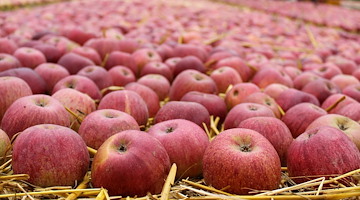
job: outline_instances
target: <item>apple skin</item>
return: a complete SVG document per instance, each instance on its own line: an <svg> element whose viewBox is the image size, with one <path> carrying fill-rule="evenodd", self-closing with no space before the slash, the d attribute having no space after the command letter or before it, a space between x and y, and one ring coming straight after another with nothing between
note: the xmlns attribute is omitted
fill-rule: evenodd
<svg viewBox="0 0 360 200"><path fill-rule="evenodd" d="M44 43L40 43L38 44L33 46L33 48L41 52L42 52L45 57L47 62L51 62L55 63L63 56L63 52L56 47L56 46L49 44Z"/></svg>
<svg viewBox="0 0 360 200"><path fill-rule="evenodd" d="M74 53L71 52L64 55L58 60L57 64L58 64L66 68L69 72L72 75L77 73L83 68L87 66L92 66L96 64L91 60L85 57L75 53Z"/></svg>
<svg viewBox="0 0 360 200"><path fill-rule="evenodd" d="M348 59L338 55L334 56L329 56L326 61L334 64L339 67L343 74L347 74L351 75L357 68L357 67L356 63L352 60Z"/></svg>
<svg viewBox="0 0 360 200"><path fill-rule="evenodd" d="M154 50L149 48L141 48L143 49L139 49L132 53L132 57L134 58L136 66L137 66L138 72L141 72L143 68L147 63L152 62L161 62L162 60L161 56Z"/></svg>
<svg viewBox="0 0 360 200"><path fill-rule="evenodd" d="M271 109L274 113L277 118L281 118L281 114L280 111L279 106L275 100L271 97L265 93L261 92L255 92L246 97L243 101L243 103L256 103L264 105Z"/></svg>
<svg viewBox="0 0 360 200"><path fill-rule="evenodd" d="M13 102L4 114L1 123L1 129L5 131L8 135L10 139L17 133L22 131L31 126L48 123L51 124L56 124L67 127L70 126L70 121L68 113L60 102L51 96L38 94L39 95L33 95L22 97Z"/></svg>
<svg viewBox="0 0 360 200"><path fill-rule="evenodd" d="M298 76L293 80L295 90L296 89L297 89L301 90L306 84L310 82L321 78L320 76L312 72L306 71L304 72Z"/></svg>
<svg viewBox="0 0 360 200"><path fill-rule="evenodd" d="M167 59L164 61L164 65L165 63L170 69L173 74L176 64L183 58L179 57L172 57Z"/></svg>
<svg viewBox="0 0 360 200"><path fill-rule="evenodd" d="M37 66L41 64L46 62L46 58L42 52L36 49L32 48L25 47L21 47L16 50L13 55L18 59L22 66L27 67L34 69Z"/></svg>
<svg viewBox="0 0 360 200"><path fill-rule="evenodd" d="M333 127L325 126L321 126L316 128L310 129L303 133L293 141L288 150L288 157L287 164L289 175L290 177L311 176L306 178L291 178L298 183L308 181L308 179L312 179L326 175L342 174L360 168L360 155L359 151L353 142L344 134L339 130Z"/></svg>
<svg viewBox="0 0 360 200"><path fill-rule="evenodd" d="M143 68L140 73L140 77L142 77L149 74L158 74L164 76L170 82L172 82L173 78L173 73L169 67L165 64L161 62L148 62Z"/></svg>
<svg viewBox="0 0 360 200"><path fill-rule="evenodd" d="M225 93L229 86L230 85L235 85L243 82L240 75L239 74L235 69L230 67L225 66L214 70L214 71L211 72L210 76L215 82L219 91L219 93Z"/></svg>
<svg viewBox="0 0 360 200"><path fill-rule="evenodd" d="M236 128L222 131L210 144L204 153L203 162L203 175L206 184L215 187L216 189L229 188L224 191L236 194L248 194L249 190L248 188L259 190L272 190L278 188L281 178L281 166L280 159L275 149L267 139L259 133L249 129Z"/></svg>
<svg viewBox="0 0 360 200"><path fill-rule="evenodd" d="M135 82L134 82L126 85L125 88L126 90L130 90L135 92L141 96L145 102L147 106L149 114L149 117L154 117L160 108L160 101L158 96L155 91L154 91L150 88L142 84Z"/></svg>
<svg viewBox="0 0 360 200"><path fill-rule="evenodd" d="M180 73L185 70L190 69L196 70L200 72L205 73L206 72L206 68L203 63L200 59L194 56L185 56L187 57L183 57L175 66L174 71L174 77L175 77Z"/></svg>
<svg viewBox="0 0 360 200"><path fill-rule="evenodd" d="M91 113L85 117L80 126L78 133L83 138L87 145L92 148L97 149L104 143L106 139L119 132L126 130L140 130L139 126L135 119L127 113L112 109L100 109L102 110L97 110Z"/></svg>
<svg viewBox="0 0 360 200"><path fill-rule="evenodd" d="M290 130L293 137L296 138L305 131L308 126L316 119L327 114L327 112L318 106L314 105L315 104L304 102L306 103L300 103L288 109L284 116L281 119L287 126Z"/></svg>
<svg viewBox="0 0 360 200"><path fill-rule="evenodd" d="M227 115L224 122L224 129L229 129L238 127L241 122L246 119L253 117L261 116L272 117L276 118L276 117L273 111L269 108L261 104L253 103L240 103L231 109Z"/></svg>
<svg viewBox="0 0 360 200"><path fill-rule="evenodd" d="M110 54L115 51L121 51L121 44L120 40L113 38L93 38L84 43L83 47L90 47L96 50L100 56L102 60L106 57L107 54Z"/></svg>
<svg viewBox="0 0 360 200"><path fill-rule="evenodd" d="M134 57L131 56L133 55L125 52L117 51L115 51L110 53L106 62L105 67L108 71L109 70L115 66L125 66L130 69L135 74L133 75L137 75L139 70L138 71Z"/></svg>
<svg viewBox="0 0 360 200"><path fill-rule="evenodd" d="M169 81L163 75L157 74L148 74L141 77L137 80L137 83L139 83L149 87L150 88L155 91L159 98L159 100L164 100L169 94L170 89L171 85Z"/></svg>
<svg viewBox="0 0 360 200"><path fill-rule="evenodd" d="M158 123L169 120L174 119L185 119L193 122L199 126L202 127L204 122L208 126L210 123L210 115L208 111L204 106L199 103L194 102L178 101L170 101L160 108L156 115L155 114L154 120L155 124Z"/></svg>
<svg viewBox="0 0 360 200"><path fill-rule="evenodd" d="M281 93L279 95L275 100L284 111L286 111L292 107L300 103L307 102L311 103L315 105L319 106L320 104L319 100L313 95L299 90L293 88L289 88Z"/></svg>
<svg viewBox="0 0 360 200"><path fill-rule="evenodd" d="M32 69L30 68L25 67L21 67L19 68L9 69L0 73L0 77L7 76L12 76L17 77L22 79L29 85L31 89L33 94L43 94L45 93L47 88L46 83L43 78Z"/></svg>
<svg viewBox="0 0 360 200"><path fill-rule="evenodd" d="M45 63L38 65L34 70L35 72L41 76L44 80L47 86L47 90L51 95L53 88L58 81L70 75L70 74L67 69L60 65L53 63Z"/></svg>
<svg viewBox="0 0 360 200"><path fill-rule="evenodd" d="M11 54L13 54L16 50L17 48L18 50L18 46L13 40L3 37L1 37L0 40L0 53Z"/></svg>
<svg viewBox="0 0 360 200"><path fill-rule="evenodd" d="M141 96L136 93L136 92L128 90L120 90L118 91L110 92L102 98L98 106L98 109L115 109L126 113L131 115L136 120L139 125L146 125L149 115L148 109L146 103Z"/></svg>
<svg viewBox="0 0 360 200"><path fill-rule="evenodd" d="M256 92L260 92L260 88L256 85L252 83L248 82L244 83L239 83L235 85L227 92L225 97L225 101L229 110L233 108L235 106L243 102L244 99L251 94Z"/></svg>
<svg viewBox="0 0 360 200"><path fill-rule="evenodd" d="M92 98L85 94L74 89L68 88L64 88L59 90L52 95L52 97L58 100L61 104L69 109L74 113L81 119L92 112L96 110L96 104L94 100ZM76 118L76 117L69 113L69 118L71 122L71 128L76 131L79 129L80 123Z"/></svg>
<svg viewBox="0 0 360 200"><path fill-rule="evenodd" d="M278 83L274 83L269 85L265 88L264 88L263 92L271 97L275 99L277 99L278 96L284 91L290 88L286 86Z"/></svg>
<svg viewBox="0 0 360 200"><path fill-rule="evenodd" d="M170 89L169 96L170 100L174 101L178 101L179 100L188 92L192 91L196 91L213 94L217 94L218 92L216 84L209 76L198 71L192 69L188 69L180 73L174 80L172 84Z"/></svg>
<svg viewBox="0 0 360 200"><path fill-rule="evenodd" d="M306 130L322 126L330 126L336 128L341 131L351 139L355 144L360 151L360 124L359 124L355 121L347 117L337 114L328 114L323 116L319 117L310 124L309 125Z"/></svg>
<svg viewBox="0 0 360 200"><path fill-rule="evenodd" d="M340 74L335 76L329 80L333 83L342 91L348 86L357 84L360 85L360 81L352 75Z"/></svg>
<svg viewBox="0 0 360 200"><path fill-rule="evenodd" d="M246 119L239 124L238 128L250 129L258 132L262 135L269 140L269 142L273 145L279 156L282 166L286 166L287 161L287 150L293 140L292 134L286 124L279 119L272 117L253 117Z"/></svg>
<svg viewBox="0 0 360 200"><path fill-rule="evenodd" d="M95 34L85 30L78 27L73 27L75 28L66 28L63 30L62 31L62 35L71 40L81 45L85 44L86 42L87 41L91 39L96 37L96 35Z"/></svg>
<svg viewBox="0 0 360 200"><path fill-rule="evenodd" d="M90 79L84 76L76 75L71 75L66 77L65 77L57 82L54 87L52 93L53 91L53 94L58 91L65 88L69 88L77 90L86 94L90 96L93 100L98 100L102 98L102 94L101 94L99 89L95 83Z"/></svg>
<svg viewBox="0 0 360 200"><path fill-rule="evenodd" d="M177 167L177 173L176 178L199 177L202 173L202 161L203 155L209 143L209 139L207 135L203 129L196 124L190 121L182 119L172 119L174 120L169 120L158 123L151 127L148 131L149 134L159 140L165 148L169 156L171 163L176 163Z"/></svg>
<svg viewBox="0 0 360 200"><path fill-rule="evenodd" d="M102 67L94 65L95 66L87 66L80 70L77 74L78 75L84 76L89 78L94 81L94 82L100 90L101 90L108 87L113 85L113 82L112 77L108 72L107 70Z"/></svg>
<svg viewBox="0 0 360 200"><path fill-rule="evenodd" d="M360 83L356 84L353 84L348 86L343 89L343 94L348 96L359 102L360 100Z"/></svg>
<svg viewBox="0 0 360 200"><path fill-rule="evenodd" d="M157 194L161 192L164 183L170 169L170 160L165 148L163 146L157 139L144 132L133 130L127 130L116 134L107 139L99 148L94 158L91 170L91 176L93 187L103 187L107 189L110 195L135 196L144 196L149 192L152 194Z"/></svg>
<svg viewBox="0 0 360 200"><path fill-rule="evenodd" d="M124 86L129 83L134 82L136 81L136 77L134 73L128 67L119 65L111 68L108 72L111 76L113 81L113 85L116 86Z"/></svg>
<svg viewBox="0 0 360 200"><path fill-rule="evenodd" d="M10 76L6 76L4 77L0 77L0 91L1 95L0 102L0 123L2 119L4 114L13 102L22 97L31 95L33 94L30 87L29 86L25 81L19 78Z"/></svg>
<svg viewBox="0 0 360 200"><path fill-rule="evenodd" d="M5 156L10 153L10 147L11 143L10 139L6 133L2 130L0 128L0 158L3 159L4 157Z"/></svg>
<svg viewBox="0 0 360 200"><path fill-rule="evenodd" d="M90 161L90 157L85 143L79 135L74 131L66 127L52 124L42 124L30 127L23 131L16 139L13 146L12 161L12 166L15 174L29 174L30 176L29 182L35 185L43 187L58 186L64 186L75 185L77 181L81 181L89 168Z"/></svg>
<svg viewBox="0 0 360 200"><path fill-rule="evenodd" d="M173 57L178 57L182 58L188 56L194 56L198 58L203 62L205 62L207 58L207 52L200 46L199 46L192 44L177 44L174 48L174 53Z"/></svg>
<svg viewBox="0 0 360 200"><path fill-rule="evenodd" d="M219 60L215 66L214 69L217 69L226 66L230 67L236 70L239 74L242 80L242 81L246 82L250 80L253 76L254 75L254 71L248 66L246 65L245 61L241 58L237 56L231 56L233 57L229 57Z"/></svg>
<svg viewBox="0 0 360 200"><path fill-rule="evenodd" d="M316 67L313 69L309 71L314 73L326 79L330 79L337 75L342 74L342 72L339 67L332 63L325 63L323 64L315 64L319 67Z"/></svg>
<svg viewBox="0 0 360 200"><path fill-rule="evenodd" d="M215 117L219 117L221 122L224 120L227 114L227 108L225 102L222 98L217 95L213 94L209 94L195 91L192 91L187 93L182 97L181 101L195 102L199 103L205 107L208 110L209 114L214 116Z"/></svg>
<svg viewBox="0 0 360 200"><path fill-rule="evenodd" d="M0 54L0 72L5 71L9 69L17 68L21 67L21 65L17 58L9 54L1 53Z"/></svg>
<svg viewBox="0 0 360 200"><path fill-rule="evenodd" d="M346 105L340 109L336 112L334 113L337 114L342 115L351 119L355 121L360 121L360 103L356 103L351 103L347 105Z"/></svg>

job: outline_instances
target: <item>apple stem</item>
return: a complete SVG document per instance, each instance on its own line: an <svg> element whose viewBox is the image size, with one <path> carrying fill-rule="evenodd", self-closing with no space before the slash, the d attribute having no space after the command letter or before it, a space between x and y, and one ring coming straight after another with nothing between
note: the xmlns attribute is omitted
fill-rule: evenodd
<svg viewBox="0 0 360 200"><path fill-rule="evenodd" d="M280 105L277 105L277 107L279 111L281 116L284 116L285 114L285 112Z"/></svg>
<svg viewBox="0 0 360 200"><path fill-rule="evenodd" d="M67 111L73 116L77 119L77 121L81 124L83 120L81 116L80 118L80 115L78 115L68 108L69 107L64 106Z"/></svg>
<svg viewBox="0 0 360 200"><path fill-rule="evenodd" d="M105 93L109 91L113 91L124 90L125 88L121 86L110 86L106 88L105 88L100 91L103 96L104 96Z"/></svg>
<svg viewBox="0 0 360 200"><path fill-rule="evenodd" d="M97 150L87 146L87 148L89 152L91 155L95 155L97 152Z"/></svg>
<svg viewBox="0 0 360 200"><path fill-rule="evenodd" d="M107 53L104 58L101 64L101 67L105 67L106 64L109 58L109 53Z"/></svg>
<svg viewBox="0 0 360 200"><path fill-rule="evenodd" d="M336 102L325 109L325 111L329 112L334 109L337 105L346 99L346 96L345 95L343 96L336 101Z"/></svg>

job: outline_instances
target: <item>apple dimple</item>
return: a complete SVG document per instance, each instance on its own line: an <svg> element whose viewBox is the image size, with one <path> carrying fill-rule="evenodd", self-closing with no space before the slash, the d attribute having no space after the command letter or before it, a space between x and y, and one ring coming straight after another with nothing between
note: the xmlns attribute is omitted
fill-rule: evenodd
<svg viewBox="0 0 360 200"><path fill-rule="evenodd" d="M315 133L316 135L319 129L317 128L315 129L313 129L308 132L308 138L309 138L315 135Z"/></svg>
<svg viewBox="0 0 360 200"><path fill-rule="evenodd" d="M234 90L233 94L234 96L238 96L239 92L238 90Z"/></svg>
<svg viewBox="0 0 360 200"><path fill-rule="evenodd" d="M198 81L202 80L204 78L199 74L195 74L194 78Z"/></svg>
<svg viewBox="0 0 360 200"><path fill-rule="evenodd" d="M254 111L258 110L258 108L254 105L250 105L248 106L249 110Z"/></svg>
<svg viewBox="0 0 360 200"><path fill-rule="evenodd" d="M173 127L168 127L167 129L166 127L165 133L169 133L174 132L175 128Z"/></svg>
<svg viewBox="0 0 360 200"><path fill-rule="evenodd" d="M119 148L118 147L118 152L123 153L125 153L127 150L127 146L125 144L121 144Z"/></svg>
<svg viewBox="0 0 360 200"><path fill-rule="evenodd" d="M251 152L252 151L251 144L244 144L240 145L240 146L239 150L242 152Z"/></svg>

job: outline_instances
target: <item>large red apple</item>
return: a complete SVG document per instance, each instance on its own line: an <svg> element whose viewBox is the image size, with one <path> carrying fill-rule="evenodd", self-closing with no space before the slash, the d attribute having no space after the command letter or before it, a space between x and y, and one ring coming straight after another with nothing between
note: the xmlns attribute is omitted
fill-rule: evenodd
<svg viewBox="0 0 360 200"><path fill-rule="evenodd" d="M8 134L10 138L14 136L17 133L22 131L31 126L48 123L49 124L56 124L67 127L70 126L70 119L66 110L60 102L51 96L38 94L40 95L33 95L22 97L16 100L6 111L3 117L1 124L1 128Z"/></svg>
<svg viewBox="0 0 360 200"><path fill-rule="evenodd" d="M289 176L293 178L296 182L301 182L318 177L342 174L360 168L360 154L355 144L344 134L339 130L333 127L325 126L321 126L308 130L295 139L288 149L288 157L287 164Z"/></svg>
<svg viewBox="0 0 360 200"><path fill-rule="evenodd" d="M93 148L97 149L104 143L106 139L119 132L126 130L141 130L135 119L127 113L112 109L102 109L93 112L86 116L82 122L78 131L79 135L83 138L87 145Z"/></svg>
<svg viewBox="0 0 360 200"><path fill-rule="evenodd" d="M148 131L148 133L158 139L162 143L166 150L170 158L171 163L176 163L177 167L177 178L197 177L202 174L202 161L203 155L209 143L209 139L207 135L203 129L194 123L190 121L182 119L172 119L174 120L169 120L158 123L151 127Z"/></svg>
<svg viewBox="0 0 360 200"><path fill-rule="evenodd" d="M271 190L275 189L279 186L281 178L281 166L279 157L275 149L267 139L259 133L249 129L236 128L222 131L210 144L206 150L203 159L203 174L206 184L210 185L218 189L226 188L226 192L241 194L247 194L251 189L262 190Z"/></svg>
<svg viewBox="0 0 360 200"><path fill-rule="evenodd" d="M163 146L157 139L144 132L133 130L126 130L112 136L105 141L98 150L94 158L91 170L92 183L94 187L103 187L107 189L110 195L135 196L144 196L149 192L152 194L156 194L160 193L170 168L170 160L165 148Z"/></svg>
<svg viewBox="0 0 360 200"><path fill-rule="evenodd" d="M23 80L16 77L7 76L3 77L0 77L0 91L1 95L0 102L0 123L2 119L4 114L11 104L16 100L22 97L32 95L32 93L31 89L27 83Z"/></svg>
<svg viewBox="0 0 360 200"><path fill-rule="evenodd" d="M272 117L251 117L241 122L238 126L238 128L244 128L253 130L258 132L268 139L275 149L279 155L282 166L286 166L287 152L288 147L289 147L293 140L292 134L286 124L279 119Z"/></svg>
<svg viewBox="0 0 360 200"><path fill-rule="evenodd" d="M12 161L12 167L15 174L26 174L30 175L29 182L35 185L43 187L56 186L67 186L74 185L83 179L84 176L88 170L90 162L90 157L85 143L79 135L74 131L66 127L52 124L42 124L30 127L23 131L16 139L13 146Z"/></svg>

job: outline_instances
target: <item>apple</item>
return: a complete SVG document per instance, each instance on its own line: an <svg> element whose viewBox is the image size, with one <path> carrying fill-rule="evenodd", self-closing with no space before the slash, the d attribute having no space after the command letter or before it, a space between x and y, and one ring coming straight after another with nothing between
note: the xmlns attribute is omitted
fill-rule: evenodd
<svg viewBox="0 0 360 200"><path fill-rule="evenodd" d="M350 97L359 102L360 98L360 83L356 83L358 84L353 84L346 86L343 90L343 94L344 94Z"/></svg>
<svg viewBox="0 0 360 200"><path fill-rule="evenodd" d="M32 93L31 89L27 83L23 80L19 78L10 76L6 76L4 77L0 77L0 91L1 95L0 102L0 123L2 119L4 114L11 104L16 100L22 97L32 95Z"/></svg>
<svg viewBox="0 0 360 200"><path fill-rule="evenodd" d="M279 94L279 95L275 100L281 108L285 111L286 111L292 107L300 103L307 102L311 103L318 106L320 105L319 100L313 95L299 90L292 88L288 88L290 89L285 90Z"/></svg>
<svg viewBox="0 0 360 200"><path fill-rule="evenodd" d="M110 75L113 81L113 85L116 86L124 86L129 83L137 81L134 73L128 67L119 65L111 68L108 72Z"/></svg>
<svg viewBox="0 0 360 200"><path fill-rule="evenodd" d="M224 129L229 129L238 127L241 122L246 119L253 117L261 116L268 117L276 117L273 111L269 108L261 104L253 103L240 103L231 109L227 115L224 122Z"/></svg>
<svg viewBox="0 0 360 200"><path fill-rule="evenodd" d="M185 70L190 69L196 70L200 72L205 73L206 72L206 68L205 66L200 59L194 56L185 56L187 57L183 57L175 66L174 71L174 77L175 77L180 73Z"/></svg>
<svg viewBox="0 0 360 200"><path fill-rule="evenodd" d="M315 105L311 103L303 102L305 103L300 103L288 109L284 116L281 119L287 126L290 130L294 138L298 137L301 133L302 134L311 123L318 118L327 114L327 112L318 106Z"/></svg>
<svg viewBox="0 0 360 200"><path fill-rule="evenodd" d="M255 92L246 97L243 101L243 103L256 103L264 105L271 109L274 113L277 118L281 118L281 114L279 106L274 99L265 93L261 92Z"/></svg>
<svg viewBox="0 0 360 200"><path fill-rule="evenodd" d="M147 63L152 62L161 62L162 60L161 56L154 50L149 48L141 48L143 49L139 49L132 53L132 56L135 61L138 71L140 71L141 72L143 68Z"/></svg>
<svg viewBox="0 0 360 200"><path fill-rule="evenodd" d="M195 91L193 91L186 93L181 99L181 101L195 102L199 103L205 107L208 110L209 114L215 117L219 117L221 122L224 120L227 114L227 108L225 102L222 98L217 95L213 94L209 94Z"/></svg>
<svg viewBox="0 0 360 200"><path fill-rule="evenodd" d="M159 62L150 62L146 64L143 68L140 73L140 77L142 77L149 74L158 74L164 76L170 82L172 82L173 78L173 73L169 67L165 64L161 62L157 61Z"/></svg>
<svg viewBox="0 0 360 200"><path fill-rule="evenodd" d="M102 98L99 104L98 109L115 109L126 113L131 115L136 120L139 125L146 125L147 122L149 117L149 114L146 102L144 101L142 97L135 92L134 91L126 90L120 90L118 91L114 91L109 93Z"/></svg>
<svg viewBox="0 0 360 200"><path fill-rule="evenodd" d="M173 73L175 69L176 64L180 61L181 61L182 58L180 57L172 57L167 59L166 59L164 63L165 64L169 67L172 72Z"/></svg>
<svg viewBox="0 0 360 200"><path fill-rule="evenodd" d="M62 105L69 109L73 114L69 113L69 118L71 122L71 126L70 126L73 130L77 131L79 128L81 120L87 115L96 110L96 104L94 100L89 96L85 94L74 89L68 88L64 88L59 90L52 95L52 97L59 101ZM76 116L72 115L75 114ZM76 118L78 117L79 119Z"/></svg>
<svg viewBox="0 0 360 200"><path fill-rule="evenodd" d="M325 99L333 94L340 93L341 91L339 87L329 80L325 79L320 79L307 83L302 89L302 91L313 95L318 99L321 104Z"/></svg>
<svg viewBox="0 0 360 200"><path fill-rule="evenodd" d="M176 178L199 177L202 173L202 161L203 155L209 143L209 139L207 135L203 129L196 124L190 121L182 119L172 119L174 120L169 120L158 123L153 126L147 130L148 134L154 137L160 141L165 148L169 156L171 163L175 163L177 166L177 173Z"/></svg>
<svg viewBox="0 0 360 200"><path fill-rule="evenodd" d="M0 128L0 158L4 160L5 160L4 157L8 154L10 153L10 147L11 143L10 139L6 133L2 130Z"/></svg>
<svg viewBox="0 0 360 200"><path fill-rule="evenodd" d="M159 100L164 100L169 94L170 88L171 86L169 81L163 75L157 74L148 74L141 77L137 80L137 83L139 83L149 87L150 88L155 91L159 98Z"/></svg>
<svg viewBox="0 0 360 200"><path fill-rule="evenodd" d="M91 60L97 65L101 65L101 60L100 56L95 49L88 47L81 46L81 47L74 48L71 52L78 54Z"/></svg>
<svg viewBox="0 0 360 200"><path fill-rule="evenodd" d="M215 82L219 91L219 93L225 93L229 86L230 85L235 85L243 82L240 75L239 74L235 69L230 67L225 66L214 70L214 71L211 72L210 76Z"/></svg>
<svg viewBox="0 0 360 200"><path fill-rule="evenodd" d="M148 87L142 84L135 82L133 82L126 85L125 88L127 90L133 91L140 95L145 102L147 106L149 115L149 117L154 117L160 108L160 101L158 96L155 91Z"/></svg>
<svg viewBox="0 0 360 200"><path fill-rule="evenodd" d="M13 146L12 159L12 167L15 174L28 174L30 177L28 181L32 184L42 187L59 186L71 186L75 185L81 181L85 175L89 167L90 161L90 157L85 143L77 133L69 128L58 125L50 124L42 124L38 125L32 126L22 132L16 139Z"/></svg>
<svg viewBox="0 0 360 200"><path fill-rule="evenodd" d="M256 85L252 83L248 82L244 82L246 83L240 83L236 84L227 92L225 97L225 101L229 110L231 109L235 106L243 102L244 99L251 94L256 92L260 92L260 88Z"/></svg>
<svg viewBox="0 0 360 200"><path fill-rule="evenodd" d="M1 129L5 131L11 139L17 133L22 131L31 126L39 124L56 124L67 127L70 126L70 121L68 113L60 102L51 96L39 94L35 95L26 96L19 98L12 103L8 108L4 114L1 123Z"/></svg>
<svg viewBox="0 0 360 200"><path fill-rule="evenodd" d="M69 52L71 53L67 53L60 58L57 63L58 64L66 68L69 72L72 75L77 73L82 69L87 66L91 66L96 64L91 60L85 57L75 53Z"/></svg>
<svg viewBox="0 0 360 200"><path fill-rule="evenodd" d="M285 73L280 70L274 68L268 67L266 67L257 72L252 79L252 83L256 84L259 88L264 88L273 83L279 83L291 88L292 86L293 88L293 82L291 78Z"/></svg>
<svg viewBox="0 0 360 200"><path fill-rule="evenodd" d="M78 75L84 76L90 78L97 86L100 90L112 86L113 84L112 76L109 74L107 70L99 66L93 65L95 66L87 66L81 69L77 74Z"/></svg>
<svg viewBox="0 0 360 200"><path fill-rule="evenodd" d="M121 40L120 40L113 38L92 38L85 42L83 46L86 47L90 47L96 50L100 56L102 60L108 55L113 52L116 51L121 51Z"/></svg>
<svg viewBox="0 0 360 200"><path fill-rule="evenodd" d="M343 74L339 74L330 79L331 82L333 83L342 91L348 86L352 85L356 85L356 84L360 85L360 81L358 79L351 75Z"/></svg>
<svg viewBox="0 0 360 200"><path fill-rule="evenodd" d="M188 56L194 56L198 58L203 62L205 62L207 58L207 53L204 49L203 47L193 44L177 44L174 48L174 57L180 57L182 58Z"/></svg>
<svg viewBox="0 0 360 200"><path fill-rule="evenodd" d="M317 75L326 79L330 79L335 76L341 74L342 74L342 72L339 67L332 63L325 63L323 64L316 64L316 66L318 66L311 70L310 71Z"/></svg>
<svg viewBox="0 0 360 200"><path fill-rule="evenodd" d="M337 93L339 94L334 94L330 96L321 104L321 108L328 110L330 107L331 109L327 112L331 113L335 113L343 107L349 104L353 103L357 103L357 100L356 100L351 97L346 95L347 94L343 94ZM344 100L340 101L342 98L346 98ZM333 107L334 106L336 107ZM334 108L331 108L332 107Z"/></svg>
<svg viewBox="0 0 360 200"><path fill-rule="evenodd" d="M2 37L0 37L0 53L11 54L13 54L16 50L18 47L18 45L12 40L8 38Z"/></svg>
<svg viewBox="0 0 360 200"><path fill-rule="evenodd" d="M328 115L321 116L314 120L306 129L307 130L317 127L324 126L329 126L334 127L338 129L348 136L355 144L360 150L360 124L359 124L355 121L347 117L337 114L326 114Z"/></svg>
<svg viewBox="0 0 360 200"><path fill-rule="evenodd" d="M203 159L203 174L205 183L219 189L226 188L226 192L237 194L248 194L250 189L261 190L272 190L278 188L281 178L281 165L279 157L275 149L267 139L259 133L250 129L234 128L222 132L213 140L205 151Z"/></svg>
<svg viewBox="0 0 360 200"><path fill-rule="evenodd" d="M13 55L18 59L22 66L27 67L34 69L37 66L41 64L46 62L46 58L42 52L36 49L32 48L25 47L21 47L16 50Z"/></svg>
<svg viewBox="0 0 360 200"><path fill-rule="evenodd" d="M52 92L53 94L59 90L65 88L69 88L77 90L88 95L93 99L95 100L99 100L103 97L102 96L99 89L95 83L90 79L84 76L76 75L72 75L65 77L57 82L54 87Z"/></svg>
<svg viewBox="0 0 360 200"><path fill-rule="evenodd" d="M38 65L34 70L35 72L41 76L44 80L47 86L47 91L52 94L52 90L56 83L60 80L70 75L67 69L60 65L53 63L45 63Z"/></svg>
<svg viewBox="0 0 360 200"><path fill-rule="evenodd" d="M292 80L293 80L299 75L303 72L298 68L291 66L286 66L288 67L284 67L284 71L291 79Z"/></svg>
<svg viewBox="0 0 360 200"><path fill-rule="evenodd" d="M21 65L17 58L9 54L1 53L0 54L0 72L5 71L9 69L17 68L21 66Z"/></svg>
<svg viewBox="0 0 360 200"><path fill-rule="evenodd" d="M17 77L22 79L29 85L31 89L33 94L43 94L45 93L47 88L46 83L43 78L32 69L30 68L25 67L21 67L19 68L9 69L0 73L0 77L7 76L12 76Z"/></svg>
<svg viewBox="0 0 360 200"><path fill-rule="evenodd" d="M118 65L124 66L128 68L136 75L137 75L139 70L138 69L134 58L131 54L124 52L118 51L114 51L110 53L107 60L106 61L105 68L109 70L113 67L116 66L120 66Z"/></svg>
<svg viewBox="0 0 360 200"><path fill-rule="evenodd" d="M170 101L160 108L156 115L155 114L154 120L155 124L158 123L169 120L176 119L185 119L193 122L199 126L202 127L204 122L208 126L210 123L210 115L208 111L204 106L199 103L194 102L178 101Z"/></svg>
<svg viewBox="0 0 360 200"><path fill-rule="evenodd" d="M287 150L293 140L293 137L289 129L284 122L279 119L272 117L252 117L247 119L246 119L239 124L238 128L250 129L258 132L262 135L269 140L269 142L273 145L279 156L282 166L286 166L287 161Z"/></svg>
<svg viewBox="0 0 360 200"><path fill-rule="evenodd" d="M66 28L62 31L62 35L71 40L81 45L83 45L87 41L91 39L96 37L97 36L93 33L85 30L79 27L76 27L72 28Z"/></svg>
<svg viewBox="0 0 360 200"><path fill-rule="evenodd" d="M174 101L178 101L179 100L188 92L192 91L196 91L213 94L217 94L218 92L216 84L210 77L205 74L198 71L192 69L188 69L180 73L174 80L172 84L170 89L169 96L170 100Z"/></svg>
<svg viewBox="0 0 360 200"><path fill-rule="evenodd" d="M143 196L148 193L157 194L161 192L164 183L170 169L170 160L165 148L156 138L144 132L133 130L125 130L110 137L100 146L92 162L91 175L92 183L94 187L103 187L108 190L110 195L135 196Z"/></svg>
<svg viewBox="0 0 360 200"><path fill-rule="evenodd" d="M126 130L140 130L139 126L135 119L127 113L112 109L101 109L93 112L86 116L82 122L78 131L79 135L81 136L88 146L92 148L97 149L104 143L106 139L119 132Z"/></svg>
<svg viewBox="0 0 360 200"><path fill-rule="evenodd" d="M339 67L343 74L347 74L351 75L357 68L357 66L355 62L351 60L338 55L334 56L330 56L326 59L328 63L329 62L334 63L335 65Z"/></svg>
<svg viewBox="0 0 360 200"><path fill-rule="evenodd" d="M320 126L308 130L295 139L288 149L288 157L287 164L289 176L296 182L298 183L319 177L341 174L360 168L360 154L355 144L344 134L340 130L333 127L325 126Z"/></svg>
<svg viewBox="0 0 360 200"><path fill-rule="evenodd" d="M254 71L247 65L243 59L237 56L231 56L233 57L229 57L219 60L215 66L214 69L217 69L226 66L230 67L236 70L239 74L242 80L242 81L246 82L250 80L254 74Z"/></svg>
<svg viewBox="0 0 360 200"><path fill-rule="evenodd" d="M306 71L304 72L298 76L293 80L294 86L295 89L299 89L300 90L308 83L321 78L320 76L312 72Z"/></svg>
<svg viewBox="0 0 360 200"><path fill-rule="evenodd" d="M51 62L55 63L63 56L63 52L55 46L50 44L42 43L41 43L33 46L33 48L41 52L42 52L45 57L47 62Z"/></svg>

